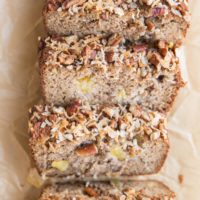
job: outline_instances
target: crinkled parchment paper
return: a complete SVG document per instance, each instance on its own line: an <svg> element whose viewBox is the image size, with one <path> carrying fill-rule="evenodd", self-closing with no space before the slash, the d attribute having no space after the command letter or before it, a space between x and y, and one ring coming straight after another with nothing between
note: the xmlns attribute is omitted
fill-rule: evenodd
<svg viewBox="0 0 200 200"><path fill-rule="evenodd" d="M44 2L41 0L0 0L0 99L0 200L32 200L37 199L37 190L30 186L26 180L30 165L29 151L28 147L27 118L28 108L38 101L40 97L37 64L37 37L43 33L43 28L41 14L41 10ZM192 20L192 24L184 47L178 52L181 58L183 75L188 84L181 92L169 120L168 129L170 130L171 150L167 162L159 175L150 176L155 179L162 180L172 188L177 194L179 200L199 200L200 188L200 65L200 0L194 0L191 2ZM178 175L183 175L183 184L179 183Z"/></svg>

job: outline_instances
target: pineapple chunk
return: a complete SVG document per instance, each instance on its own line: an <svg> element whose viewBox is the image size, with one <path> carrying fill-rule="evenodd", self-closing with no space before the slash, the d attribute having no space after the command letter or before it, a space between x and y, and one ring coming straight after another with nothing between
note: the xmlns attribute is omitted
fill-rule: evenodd
<svg viewBox="0 0 200 200"><path fill-rule="evenodd" d="M28 183L33 186L37 188L39 188L43 185L43 181L38 172L35 168L31 168L33 169L30 169L27 179Z"/></svg>
<svg viewBox="0 0 200 200"><path fill-rule="evenodd" d="M174 44L172 41L168 44L168 46L170 49L173 48Z"/></svg>
<svg viewBox="0 0 200 200"><path fill-rule="evenodd" d="M117 98L120 100L124 100L122 99L126 98L127 95L126 94L125 90L123 89L119 90L117 93Z"/></svg>
<svg viewBox="0 0 200 200"><path fill-rule="evenodd" d="M121 161L125 160L126 156L125 152L124 152L120 146L114 146L110 149L112 150L110 151L112 156L116 157L119 161Z"/></svg>
<svg viewBox="0 0 200 200"><path fill-rule="evenodd" d="M93 87L92 77L91 76L87 76L85 77L84 77L80 79L77 80L77 85L79 89L80 89L83 94L87 94L91 92Z"/></svg>
<svg viewBox="0 0 200 200"><path fill-rule="evenodd" d="M57 169L63 172L67 169L69 165L68 161L62 160L58 161L53 161L51 165L52 165L52 167Z"/></svg>

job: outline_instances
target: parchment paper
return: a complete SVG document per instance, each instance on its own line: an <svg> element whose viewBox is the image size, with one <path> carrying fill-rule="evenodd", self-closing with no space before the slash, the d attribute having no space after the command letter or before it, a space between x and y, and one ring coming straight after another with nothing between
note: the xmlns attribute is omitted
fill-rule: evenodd
<svg viewBox="0 0 200 200"><path fill-rule="evenodd" d="M43 34L43 27L41 15L41 10L44 2L41 0L0 0L0 97L0 200L32 200L36 199L39 192L27 183L27 175L31 165L28 147L27 118L28 108L38 101L40 97L37 64L37 37ZM183 75L188 84L181 92L171 115L169 119L168 128L170 132L171 148L167 162L159 175L149 176L153 178L163 181L171 187L177 194L179 200L199 200L200 188L200 71L200 0L191 1L192 23L185 45L179 52L181 59ZM183 175L183 184L179 183L179 175Z"/></svg>

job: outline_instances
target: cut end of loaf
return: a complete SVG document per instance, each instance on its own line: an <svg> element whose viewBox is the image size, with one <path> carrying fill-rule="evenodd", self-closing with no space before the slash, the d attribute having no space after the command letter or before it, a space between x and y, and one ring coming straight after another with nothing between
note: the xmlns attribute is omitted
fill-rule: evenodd
<svg viewBox="0 0 200 200"><path fill-rule="evenodd" d="M69 184L61 185L56 185L48 187L44 190L41 196L40 200L52 200L57 199L55 200L77 199L106 200L110 200L114 199L118 200L125 199L142 199L144 198L148 200L155 200L153 199L162 200L175 200L175 195L168 187L161 183L156 181L136 181L124 182L114 181L111 183L106 182L98 183L90 183L85 185L80 183Z"/></svg>
<svg viewBox="0 0 200 200"><path fill-rule="evenodd" d="M102 179L116 177L129 177L135 175L150 174L158 172L163 165L168 153L169 146L167 132L165 128L165 118L159 113L147 110L145 111L138 107L128 105L126 106L115 105L109 106L91 106L83 104L78 100L65 107L35 106L30 112L29 131L31 135L30 140L30 144L35 162L41 174L47 178L58 179L63 181L73 179Z"/></svg>

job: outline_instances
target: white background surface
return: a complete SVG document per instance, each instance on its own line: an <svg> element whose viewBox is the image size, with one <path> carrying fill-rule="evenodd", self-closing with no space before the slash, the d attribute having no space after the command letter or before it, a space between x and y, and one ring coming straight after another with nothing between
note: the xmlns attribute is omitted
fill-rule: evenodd
<svg viewBox="0 0 200 200"><path fill-rule="evenodd" d="M39 89L38 74L36 65L37 57L37 37L43 33L42 26L41 11L43 4L43 0L0 0L0 99L0 200L35 200L38 192L27 183L26 179L30 165L30 160L28 152L27 116L29 107L33 105L39 98ZM192 25L186 41L185 46L180 52L184 77L188 84L181 92L169 120L168 129L170 130L171 150L167 162L159 175L155 175L152 177L163 181L167 184L177 193L178 200L199 200L200 188L200 0L194 0L191 2L192 20ZM178 177L180 173L184 176L183 184L179 184Z"/></svg>

